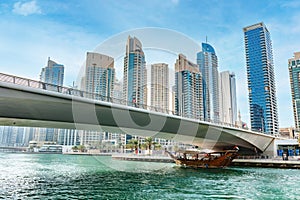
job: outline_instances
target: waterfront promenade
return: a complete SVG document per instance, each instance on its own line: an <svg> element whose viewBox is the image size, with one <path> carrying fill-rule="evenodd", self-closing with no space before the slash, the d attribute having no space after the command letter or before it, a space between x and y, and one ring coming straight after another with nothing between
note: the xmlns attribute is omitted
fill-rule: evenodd
<svg viewBox="0 0 300 200"><path fill-rule="evenodd" d="M289 160L284 160L280 157L270 158L264 158L254 159L239 157L241 158L235 159L234 158L232 165L234 166L253 167L272 168L283 168L296 169L300 169L300 160L297 159L299 158L289 158Z"/></svg>
<svg viewBox="0 0 300 200"><path fill-rule="evenodd" d="M151 162L155 162L170 163L174 163L173 159L166 155L144 155L126 154L114 154L113 153L112 158L117 160L134 161Z"/></svg>
<svg viewBox="0 0 300 200"><path fill-rule="evenodd" d="M265 158L267 157L256 157L246 156L244 157L242 156L238 158L233 160L232 166L252 167L271 168L281 168L296 169L300 169L300 159L299 161L297 157L290 157L289 160L284 160L283 161L281 157ZM130 161L151 162L153 162L174 163L173 159L167 156L163 155L146 155L124 154L112 154L112 158L118 160Z"/></svg>

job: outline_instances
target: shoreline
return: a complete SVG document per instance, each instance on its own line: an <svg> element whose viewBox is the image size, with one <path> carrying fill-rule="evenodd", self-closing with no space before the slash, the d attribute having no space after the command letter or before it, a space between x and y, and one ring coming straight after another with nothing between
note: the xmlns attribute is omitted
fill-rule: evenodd
<svg viewBox="0 0 300 200"><path fill-rule="evenodd" d="M160 155L146 155L142 154L137 155L131 154L114 154L113 156L112 154L112 159L128 161L132 161L147 162L152 162L169 163L175 163L173 159L168 156Z"/></svg>

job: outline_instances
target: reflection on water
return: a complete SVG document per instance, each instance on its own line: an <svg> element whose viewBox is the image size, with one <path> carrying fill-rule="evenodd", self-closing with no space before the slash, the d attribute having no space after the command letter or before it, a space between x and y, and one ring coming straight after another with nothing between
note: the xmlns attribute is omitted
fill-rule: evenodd
<svg viewBox="0 0 300 200"><path fill-rule="evenodd" d="M300 170L276 169L250 168L206 169L193 170L195 169L184 169L174 166L174 164L133 162L113 160L109 157L77 156L36 154L8 154L0 153L0 198L9 199L26 199L30 198L43 199L62 199L83 198L106 199L298 199L300 195L300 191L298 188L300 181Z"/></svg>

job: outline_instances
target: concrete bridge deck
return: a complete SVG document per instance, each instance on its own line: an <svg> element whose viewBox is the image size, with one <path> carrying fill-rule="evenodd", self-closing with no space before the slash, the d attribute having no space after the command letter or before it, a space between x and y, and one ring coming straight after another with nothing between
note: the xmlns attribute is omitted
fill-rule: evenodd
<svg viewBox="0 0 300 200"><path fill-rule="evenodd" d="M264 152L273 151L275 137L247 130L186 118L170 114L156 112L103 101L90 99L65 93L60 93L39 88L34 88L13 83L0 81L0 125L15 126L44 127L104 131L129 134L147 137L155 137L183 142L200 146L204 148L219 150L228 148L237 145L244 149L252 151L255 149L259 152Z"/></svg>

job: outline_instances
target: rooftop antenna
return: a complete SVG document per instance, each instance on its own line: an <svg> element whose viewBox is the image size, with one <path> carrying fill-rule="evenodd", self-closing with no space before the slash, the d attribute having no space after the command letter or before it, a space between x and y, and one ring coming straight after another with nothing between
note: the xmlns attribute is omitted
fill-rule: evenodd
<svg viewBox="0 0 300 200"><path fill-rule="evenodd" d="M206 37L206 45L207 43L207 35Z"/></svg>

